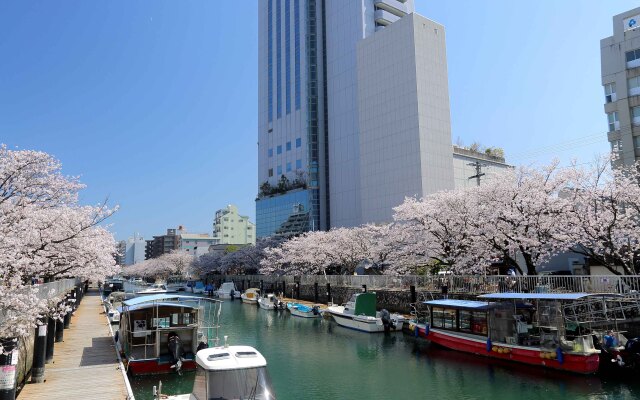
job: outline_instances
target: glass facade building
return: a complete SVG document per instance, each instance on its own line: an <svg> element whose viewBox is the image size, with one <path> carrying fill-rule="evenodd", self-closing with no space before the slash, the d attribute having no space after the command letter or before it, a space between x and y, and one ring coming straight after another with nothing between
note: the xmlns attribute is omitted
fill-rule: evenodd
<svg viewBox="0 0 640 400"><path fill-rule="evenodd" d="M271 236L281 228L287 226L287 222L297 217L302 213L306 213L309 209L309 194L307 190L298 190L289 192L285 194L268 197L256 200L256 221L257 237L264 237Z"/></svg>

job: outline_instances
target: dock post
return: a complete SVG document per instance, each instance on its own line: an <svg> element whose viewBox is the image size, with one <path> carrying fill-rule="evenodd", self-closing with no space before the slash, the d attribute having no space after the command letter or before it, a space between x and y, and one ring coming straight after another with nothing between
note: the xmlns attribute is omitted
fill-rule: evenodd
<svg viewBox="0 0 640 400"><path fill-rule="evenodd" d="M0 400L15 400L16 396L17 368L18 361L13 357L18 357L18 352L16 351L18 346L17 339L13 338L9 338L7 339L0 339L4 352L0 352L0 383L3 383L0 387Z"/></svg>
<svg viewBox="0 0 640 400"><path fill-rule="evenodd" d="M283 279L282 284L282 295L286 297L286 289L285 282Z"/></svg>
<svg viewBox="0 0 640 400"><path fill-rule="evenodd" d="M56 319L49 317L47 322L46 351L46 359L45 363L49 363L53 360L54 352L55 337L56 325Z"/></svg>
<svg viewBox="0 0 640 400"><path fill-rule="evenodd" d="M264 288L264 283L262 279L260 281L260 290L262 296Z"/></svg>
<svg viewBox="0 0 640 400"><path fill-rule="evenodd" d="M318 301L318 284L316 281L314 284L314 302L317 303Z"/></svg>
<svg viewBox="0 0 640 400"><path fill-rule="evenodd" d="M64 329L68 329L70 325L71 315L72 311L70 306L68 306L68 310L64 317L63 326L64 324Z"/></svg>
<svg viewBox="0 0 640 400"><path fill-rule="evenodd" d="M327 303L330 303L331 301L331 287L330 283L328 283L326 284L327 294Z"/></svg>
<svg viewBox="0 0 640 400"><path fill-rule="evenodd" d="M300 283L298 282L295 283L296 299L298 299L299 301L300 297Z"/></svg>
<svg viewBox="0 0 640 400"><path fill-rule="evenodd" d="M416 303L417 298L416 295L416 289L414 285L412 285L410 286L410 290L411 298L410 296L411 303Z"/></svg>
<svg viewBox="0 0 640 400"><path fill-rule="evenodd" d="M45 318L39 320L40 325L35 328L34 350L33 361L31 376L31 383L40 383L44 382L45 365L46 359L47 335L47 322Z"/></svg>
<svg viewBox="0 0 640 400"><path fill-rule="evenodd" d="M63 342L64 336L64 322L59 319L61 318L57 318L56 321L55 341L56 342Z"/></svg>
<svg viewBox="0 0 640 400"><path fill-rule="evenodd" d="M368 285L364 284L363 283L362 288L363 293L366 293L367 291L367 286Z"/></svg>

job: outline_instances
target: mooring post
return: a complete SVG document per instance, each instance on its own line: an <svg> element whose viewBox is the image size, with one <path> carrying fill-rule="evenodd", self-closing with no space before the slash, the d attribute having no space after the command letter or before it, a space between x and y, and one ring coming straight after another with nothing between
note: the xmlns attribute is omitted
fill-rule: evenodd
<svg viewBox="0 0 640 400"><path fill-rule="evenodd" d="M53 317L49 317L47 322L46 343L46 363L50 363L53 359L54 353L55 335L56 329L56 321Z"/></svg>
<svg viewBox="0 0 640 400"><path fill-rule="evenodd" d="M63 321L60 320L60 318L56 318L56 327L55 338L55 342L63 342L64 334L64 325Z"/></svg>
<svg viewBox="0 0 640 400"><path fill-rule="evenodd" d="M17 368L19 354L17 350L18 344L16 338L10 338L8 339L0 339L4 351L0 353L0 373L2 371L0 383L0 400L15 400L16 396Z"/></svg>
<svg viewBox="0 0 640 400"><path fill-rule="evenodd" d="M282 295L286 297L286 289L285 282L283 279L282 284Z"/></svg>
<svg viewBox="0 0 640 400"><path fill-rule="evenodd" d="M264 287L264 283L263 280L260 280L260 290L262 296L263 293Z"/></svg>
<svg viewBox="0 0 640 400"><path fill-rule="evenodd" d="M411 303L416 303L417 298L416 295L416 289L414 285L411 285L410 288L410 295Z"/></svg>
<svg viewBox="0 0 640 400"><path fill-rule="evenodd" d="M362 286L362 290L365 294L367 291L367 286L368 285L364 284Z"/></svg>
<svg viewBox="0 0 640 400"><path fill-rule="evenodd" d="M71 300L69 295L67 295L66 306L66 312L64 316L63 325L64 329L68 329L70 325L71 315L72 311L72 307L70 301Z"/></svg>
<svg viewBox="0 0 640 400"><path fill-rule="evenodd" d="M327 294L327 303L333 302L331 300L331 287L330 283L328 283L326 284Z"/></svg>
<svg viewBox="0 0 640 400"><path fill-rule="evenodd" d="M297 281L295 285L296 293L296 299L300 299L300 283L298 282Z"/></svg>
<svg viewBox="0 0 640 400"><path fill-rule="evenodd" d="M316 281L314 284L314 302L318 303L316 302L320 301L318 299L318 284Z"/></svg>
<svg viewBox="0 0 640 400"><path fill-rule="evenodd" d="M40 383L44 382L44 377L46 357L47 337L47 322L45 318L38 320L38 325L35 329L34 349L32 370L31 377L31 383Z"/></svg>

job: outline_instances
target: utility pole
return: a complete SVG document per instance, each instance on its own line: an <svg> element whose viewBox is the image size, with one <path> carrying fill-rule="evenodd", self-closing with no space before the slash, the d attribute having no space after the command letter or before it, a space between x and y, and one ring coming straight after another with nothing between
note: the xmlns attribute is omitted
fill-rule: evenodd
<svg viewBox="0 0 640 400"><path fill-rule="evenodd" d="M474 179L474 177L477 181L477 186L480 186L480 178L487 174L480 172L482 171L482 167L486 167L487 165L486 164L482 164L478 161L471 163L467 164L467 165L475 167L476 173L476 174L468 178L469 179Z"/></svg>

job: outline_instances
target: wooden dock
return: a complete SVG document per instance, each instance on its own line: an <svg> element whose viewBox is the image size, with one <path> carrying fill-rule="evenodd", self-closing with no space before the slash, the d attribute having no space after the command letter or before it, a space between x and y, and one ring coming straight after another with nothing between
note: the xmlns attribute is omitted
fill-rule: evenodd
<svg viewBox="0 0 640 400"><path fill-rule="evenodd" d="M109 400L127 400L127 392L123 376L121 372L108 325L101 303L100 297L96 289L91 289L85 296L72 318L70 327L64 331L64 342L55 343L53 363L46 364L45 371L45 382L37 384L26 384L18 396L18 399L33 400L50 400L59 399L67 400L78 399Z"/></svg>

